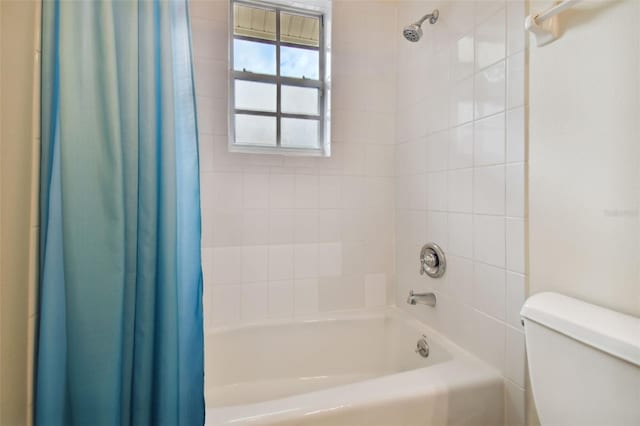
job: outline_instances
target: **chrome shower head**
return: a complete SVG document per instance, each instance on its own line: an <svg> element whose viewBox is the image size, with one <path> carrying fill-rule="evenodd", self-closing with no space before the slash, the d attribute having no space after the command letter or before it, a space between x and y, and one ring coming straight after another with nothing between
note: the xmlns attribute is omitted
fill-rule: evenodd
<svg viewBox="0 0 640 426"><path fill-rule="evenodd" d="M429 24L434 24L438 21L439 15L439 10L435 9L433 12L424 16L418 21L404 28L403 34L406 39L411 42L416 42L420 40L423 34L421 26L425 20L429 19Z"/></svg>
<svg viewBox="0 0 640 426"><path fill-rule="evenodd" d="M403 33L404 37L409 41L411 42L415 42L419 41L423 34L423 32L420 25L418 25L414 23L404 28Z"/></svg>

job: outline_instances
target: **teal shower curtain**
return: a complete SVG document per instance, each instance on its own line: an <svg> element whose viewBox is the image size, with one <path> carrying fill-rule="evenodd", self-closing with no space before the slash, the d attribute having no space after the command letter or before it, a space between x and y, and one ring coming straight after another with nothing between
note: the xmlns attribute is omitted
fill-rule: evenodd
<svg viewBox="0 0 640 426"><path fill-rule="evenodd" d="M35 417L37 425L201 425L204 421L203 376L202 283L200 259L200 219L197 134L187 0L43 0L42 69L41 248L40 306L35 405Z"/></svg>

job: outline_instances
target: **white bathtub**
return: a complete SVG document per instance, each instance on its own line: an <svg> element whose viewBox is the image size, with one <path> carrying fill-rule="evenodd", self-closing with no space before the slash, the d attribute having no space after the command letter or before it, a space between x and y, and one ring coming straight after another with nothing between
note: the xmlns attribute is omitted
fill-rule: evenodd
<svg viewBox="0 0 640 426"><path fill-rule="evenodd" d="M487 426L503 424L503 382L498 373L424 325L396 309L388 308L384 310L368 310L292 321L218 328L209 331L206 338L206 382L207 425L346 425L350 426L451 425ZM415 353L416 343L424 333L430 346L430 356L426 359Z"/></svg>

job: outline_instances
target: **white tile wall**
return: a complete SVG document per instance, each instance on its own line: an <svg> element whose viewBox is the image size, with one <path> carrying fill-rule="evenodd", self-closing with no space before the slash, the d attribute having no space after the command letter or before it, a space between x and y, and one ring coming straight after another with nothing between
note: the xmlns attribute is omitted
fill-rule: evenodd
<svg viewBox="0 0 640 426"><path fill-rule="evenodd" d="M191 0L192 31L200 136L203 245L206 326L303 315L320 311L386 305L394 281L393 266L395 143L395 85L396 5L386 2L368 2L334 1L332 62L333 94L332 157L326 159L228 153L227 147L227 60L228 0ZM359 37L354 39L351 33L355 19L361 24ZM446 149L446 140L440 139L440 149Z"/></svg>
<svg viewBox="0 0 640 426"><path fill-rule="evenodd" d="M193 38L200 126L206 325L289 317L317 312L397 303L502 371L506 381L505 404L508 424L524 423L524 345L518 312L526 294L525 118L527 109L525 87L526 46L522 26L525 11L524 0L438 2L442 19L435 27L427 26L421 43L408 43L399 36L401 27L435 6L432 1L334 1L333 36L332 157L326 159L232 154L227 151L226 118L227 1L192 0ZM418 276L417 257L420 246L429 240L441 244L448 256L448 272L440 281ZM438 309L405 306L408 289L437 291Z"/></svg>
<svg viewBox="0 0 640 426"><path fill-rule="evenodd" d="M524 0L492 1L477 0L466 2L399 2L398 17L399 27L432 7L439 7L442 19L437 26L424 28L425 35L420 43L412 44L401 41L398 45L396 197L396 304L429 323L500 370L505 378L505 409L507 424L524 424L525 355L523 330L520 324L519 311L526 295L525 227L526 223L525 188L525 113L526 109L525 70L526 47L522 24L525 14ZM418 276L418 251L421 245L433 240L443 247L448 257L448 270L443 279L435 280ZM438 293L438 306L435 311L422 307L408 307L404 300L410 288L423 291L432 290ZM421 107L427 100L434 101L449 113L443 127L435 130L414 121L428 122L430 112ZM449 59L444 61L438 59L442 55Z"/></svg>

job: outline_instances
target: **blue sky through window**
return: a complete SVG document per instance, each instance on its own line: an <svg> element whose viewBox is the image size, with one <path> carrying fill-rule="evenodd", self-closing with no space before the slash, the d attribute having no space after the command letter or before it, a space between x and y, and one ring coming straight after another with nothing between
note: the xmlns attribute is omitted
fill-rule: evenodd
<svg viewBox="0 0 640 426"><path fill-rule="evenodd" d="M275 46L269 44L235 39L234 42L234 70L241 71L244 69L249 72L264 74L276 75L276 60Z"/></svg>
<svg viewBox="0 0 640 426"><path fill-rule="evenodd" d="M275 75L276 71L275 46L270 44L235 39L234 42L234 69L240 71L244 69L249 72L265 74ZM319 79L319 55L318 51L283 46L281 49L281 75L289 77L300 78L304 77L312 79Z"/></svg>
<svg viewBox="0 0 640 426"><path fill-rule="evenodd" d="M306 49L294 48L285 46L281 46L281 75L289 77L300 78L304 77L312 79L319 79L319 55L318 51Z"/></svg>

